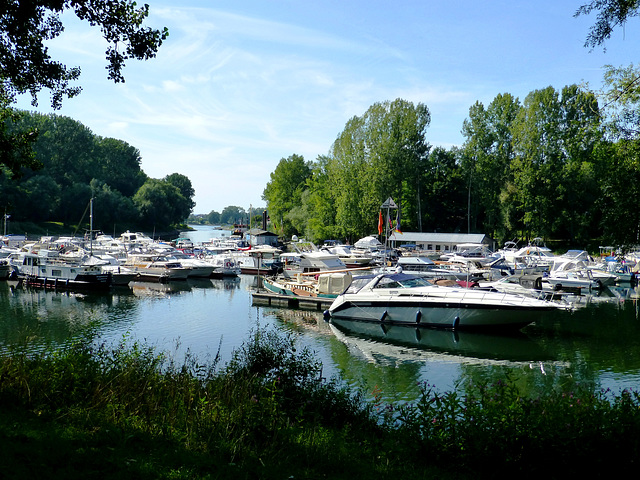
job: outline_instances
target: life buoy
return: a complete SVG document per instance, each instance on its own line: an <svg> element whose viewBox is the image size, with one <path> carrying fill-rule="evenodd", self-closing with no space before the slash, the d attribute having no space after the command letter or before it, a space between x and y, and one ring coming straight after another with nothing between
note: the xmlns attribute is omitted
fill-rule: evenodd
<svg viewBox="0 0 640 480"><path fill-rule="evenodd" d="M226 268L231 268L232 266L231 262L227 261L227 263L226 261L224 265L225 267Z"/></svg>
<svg viewBox="0 0 640 480"><path fill-rule="evenodd" d="M204 254L202 253L201 252L198 256L199 259L204 259Z"/></svg>

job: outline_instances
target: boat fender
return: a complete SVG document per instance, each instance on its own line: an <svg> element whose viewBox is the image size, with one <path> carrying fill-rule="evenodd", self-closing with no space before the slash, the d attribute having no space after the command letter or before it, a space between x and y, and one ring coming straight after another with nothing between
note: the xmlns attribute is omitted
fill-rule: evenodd
<svg viewBox="0 0 640 480"><path fill-rule="evenodd" d="M422 314L421 310L418 310L416 313L416 320L415 320L418 325L421 321Z"/></svg>
<svg viewBox="0 0 640 480"><path fill-rule="evenodd" d="M330 322L330 314L329 310L324 310L323 315L323 319L328 322L329 320Z"/></svg>
<svg viewBox="0 0 640 480"><path fill-rule="evenodd" d="M454 319L453 324L452 326L454 330L458 328L459 326L460 321L460 317L458 316L457 315Z"/></svg>
<svg viewBox="0 0 640 480"><path fill-rule="evenodd" d="M386 318L388 314L388 311L385 310L381 316L380 318L380 322L384 322L384 321Z"/></svg>

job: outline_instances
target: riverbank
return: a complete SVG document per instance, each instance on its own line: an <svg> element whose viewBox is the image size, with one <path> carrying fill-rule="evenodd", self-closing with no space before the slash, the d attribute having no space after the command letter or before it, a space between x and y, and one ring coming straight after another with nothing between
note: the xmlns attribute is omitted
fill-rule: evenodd
<svg viewBox="0 0 640 480"><path fill-rule="evenodd" d="M269 331L259 331L237 350L225 366L215 359L205 364L187 354L180 362L141 344L96 345L89 337L64 350L29 355L15 351L0 358L0 461L2 478L190 478L390 478L503 478L507 476L558 478L583 474L590 479L633 469L640 454L640 400L636 392L556 392L538 399L523 398L513 384L479 385L473 394L436 393L424 384L422 398L413 405L385 404L374 391L374 401L365 402L363 394L343 387L339 381L322 379L322 367L309 350L299 348L291 337Z"/></svg>

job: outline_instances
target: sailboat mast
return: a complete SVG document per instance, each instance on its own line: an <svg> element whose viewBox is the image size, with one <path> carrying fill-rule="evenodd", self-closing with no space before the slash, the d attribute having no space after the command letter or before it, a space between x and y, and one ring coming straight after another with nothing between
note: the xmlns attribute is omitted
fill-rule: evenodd
<svg viewBox="0 0 640 480"><path fill-rule="evenodd" d="M92 250L93 230L93 198L91 198L90 201L90 251L90 255L92 255Z"/></svg>

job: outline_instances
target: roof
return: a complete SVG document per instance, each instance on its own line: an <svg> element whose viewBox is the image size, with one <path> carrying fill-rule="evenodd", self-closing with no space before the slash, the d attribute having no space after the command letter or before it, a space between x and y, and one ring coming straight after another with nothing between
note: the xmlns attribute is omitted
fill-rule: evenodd
<svg viewBox="0 0 640 480"><path fill-rule="evenodd" d="M256 228L253 228L244 233L247 233L253 236L272 236L277 237L277 234L264 230Z"/></svg>
<svg viewBox="0 0 640 480"><path fill-rule="evenodd" d="M401 233L395 232L389 236L389 241L419 243L451 243L455 244L470 243L490 243L494 241L484 234L443 233L406 232Z"/></svg>

